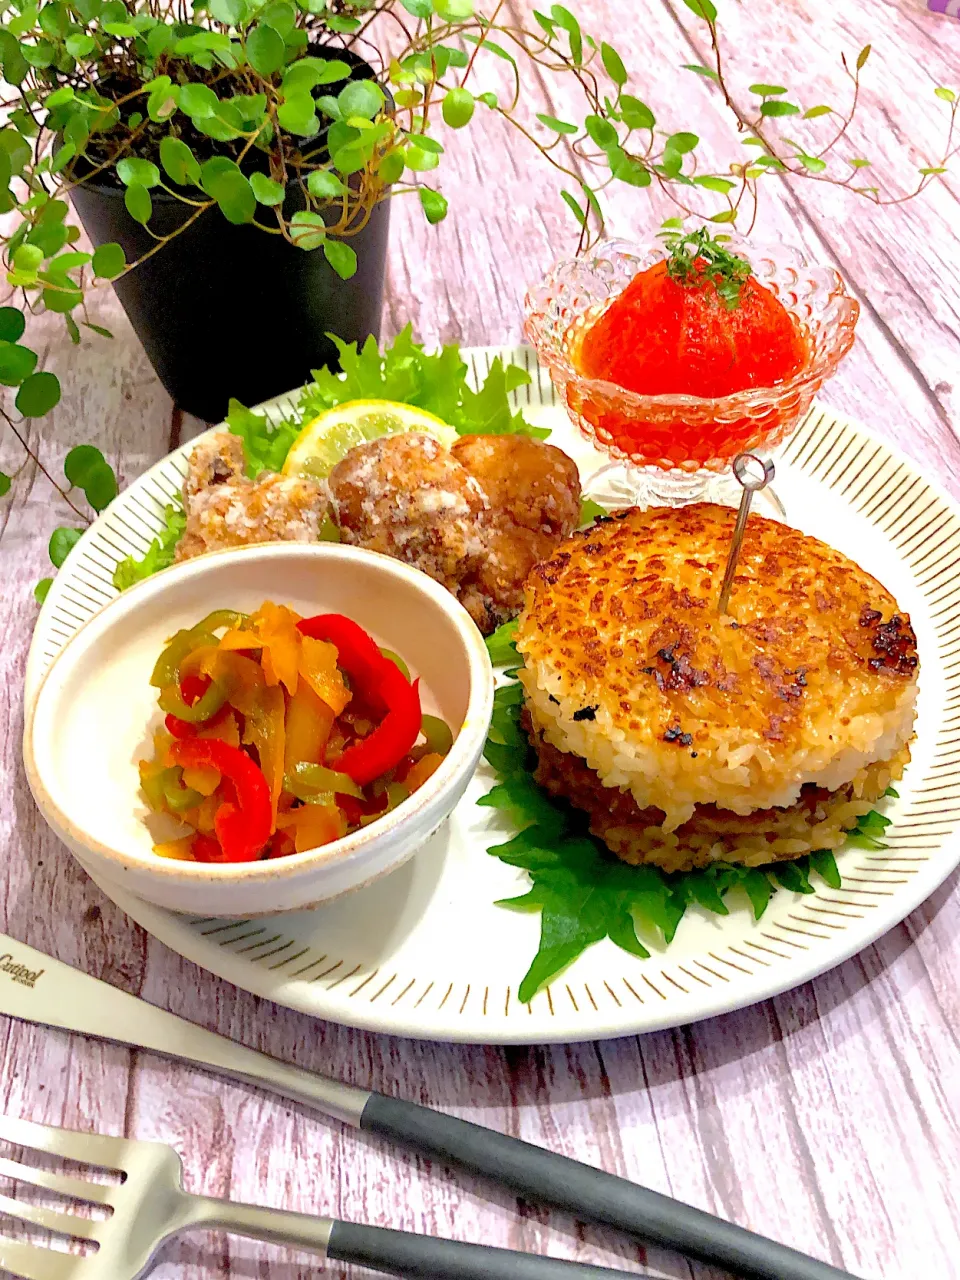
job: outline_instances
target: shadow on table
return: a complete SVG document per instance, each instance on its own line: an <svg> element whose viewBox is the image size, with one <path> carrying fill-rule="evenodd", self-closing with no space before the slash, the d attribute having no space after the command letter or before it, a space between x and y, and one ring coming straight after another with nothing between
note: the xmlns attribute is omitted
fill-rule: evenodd
<svg viewBox="0 0 960 1280"><path fill-rule="evenodd" d="M188 993L204 988L203 1010L219 1010L214 1029L235 1036L230 1011L242 1011L243 1038L250 1042L250 1027L258 1028L257 1046L309 1069L332 1073L358 1084L498 1124L483 1111L559 1105L635 1093L730 1067L789 1041L792 1062L822 1053L822 1038L799 1034L818 1019L826 1018L873 982L880 982L933 922L956 888L958 869L914 913L865 950L820 977L760 1004L684 1027L607 1041L566 1045L497 1047L435 1043L367 1033L314 1019L243 992L179 959L187 982L145 994L193 1021L206 1020ZM18 757L14 790L17 831L35 858L35 877L14 884L7 925L24 939L138 994L141 981L130 982L117 953L135 952L145 961L145 937L86 877L46 827L35 808ZM410 928L410 918L436 890L443 859L442 841L437 841L436 855L420 861L424 873L415 877L410 863L366 892L381 890L394 898L393 943ZM75 932L87 934L58 947L56 924L38 913L39 903L61 900L67 890L74 909L60 919ZM897 970L898 999L926 975L921 959ZM860 1024L850 1018L832 1034L853 1034ZM19 708L9 732L15 742L23 732ZM883 1016L873 1005L863 1017ZM742 1086L746 1092L751 1084L745 1071Z"/></svg>

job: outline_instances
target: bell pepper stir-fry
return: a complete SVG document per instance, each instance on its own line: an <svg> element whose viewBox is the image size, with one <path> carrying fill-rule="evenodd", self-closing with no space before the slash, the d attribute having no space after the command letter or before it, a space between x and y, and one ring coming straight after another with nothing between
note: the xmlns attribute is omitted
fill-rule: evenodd
<svg viewBox="0 0 960 1280"><path fill-rule="evenodd" d="M373 822L403 802L434 773L453 744L453 732L443 720L422 713L418 678L412 681L401 657L379 646L363 628L345 616L330 613L304 619L286 607L267 602L251 615L221 609L172 637L157 662L151 678L165 722L154 735L154 756L139 762L142 793L152 811L174 817L191 829L189 834L153 847L160 855L206 862L245 862L294 854L326 844Z"/></svg>

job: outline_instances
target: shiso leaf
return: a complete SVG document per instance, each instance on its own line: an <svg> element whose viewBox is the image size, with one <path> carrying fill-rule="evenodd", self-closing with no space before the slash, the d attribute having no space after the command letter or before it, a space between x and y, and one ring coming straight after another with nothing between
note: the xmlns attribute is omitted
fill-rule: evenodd
<svg viewBox="0 0 960 1280"><path fill-rule="evenodd" d="M827 849L812 852L809 856L809 864L831 888L838 889L842 886L841 876L833 852Z"/></svg>
<svg viewBox="0 0 960 1280"><path fill-rule="evenodd" d="M525 1003L591 946L605 938L641 961L650 955L637 930L659 932L665 944L671 942L687 909L696 906L717 915L729 914L728 896L734 889L742 893L759 921L778 887L806 894L814 893L809 874L814 871L832 888L840 887L840 874L832 853L822 849L796 861L751 868L722 862L698 871L668 874L653 866L632 867L618 860L587 829L585 816L542 790L532 778L536 758L520 725L522 688L510 679L495 691L491 731L483 754L498 776L495 787L477 803L500 809L519 829L513 837L489 847L488 854L529 874L530 890L496 904L515 910L541 913L540 944L518 990L518 998ZM514 643L515 627L508 623L486 641L498 663L515 665L519 660ZM875 810L857 824L861 839L874 841L891 822Z"/></svg>
<svg viewBox="0 0 960 1280"><path fill-rule="evenodd" d="M518 623L515 619L503 624L487 637L485 642L491 662L494 666L507 666L519 662L519 657L514 641Z"/></svg>

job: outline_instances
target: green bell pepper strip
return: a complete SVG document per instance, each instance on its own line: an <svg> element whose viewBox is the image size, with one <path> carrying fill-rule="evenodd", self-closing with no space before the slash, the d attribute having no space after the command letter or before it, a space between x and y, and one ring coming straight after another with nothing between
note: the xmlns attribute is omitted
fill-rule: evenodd
<svg viewBox="0 0 960 1280"><path fill-rule="evenodd" d="M240 629L249 621L249 615L238 611L227 609L220 609L212 612L199 622L192 630L208 632L223 629Z"/></svg>
<svg viewBox="0 0 960 1280"><path fill-rule="evenodd" d="M150 681L152 686L160 688L179 684L179 669L183 660L192 650L205 645L216 647L218 640L214 633L218 629L240 627L249 620L249 616L236 611L222 609L213 612L191 628L178 631L163 651L155 665Z"/></svg>
<svg viewBox="0 0 960 1280"><path fill-rule="evenodd" d="M454 740L452 731L446 722L438 717L425 714L422 718L421 731L426 741L426 753L436 753L445 756L451 748Z"/></svg>
<svg viewBox="0 0 960 1280"><path fill-rule="evenodd" d="M317 764L306 762L298 762L284 777L284 789L290 792L297 798L304 801L311 801L319 793L330 793L348 795L363 800L364 796L362 789L347 775Z"/></svg>
<svg viewBox="0 0 960 1280"><path fill-rule="evenodd" d="M409 683L410 680L410 672L408 667L401 657L393 651L380 647L380 654L387 660L395 664Z"/></svg>
<svg viewBox="0 0 960 1280"><path fill-rule="evenodd" d="M195 724L209 720L225 704L229 692L226 686L212 680L205 692L193 704L188 704L184 699L178 684L170 684L162 690L158 703L164 712L188 723Z"/></svg>
<svg viewBox="0 0 960 1280"><path fill-rule="evenodd" d="M173 768L164 772L173 776L164 781L164 795L167 806L173 813L181 813L198 805L203 801L203 796L197 791L182 784L182 768Z"/></svg>

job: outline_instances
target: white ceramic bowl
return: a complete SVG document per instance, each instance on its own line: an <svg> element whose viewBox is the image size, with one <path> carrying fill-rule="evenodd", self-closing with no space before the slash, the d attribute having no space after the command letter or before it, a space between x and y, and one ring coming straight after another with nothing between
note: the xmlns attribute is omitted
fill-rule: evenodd
<svg viewBox="0 0 960 1280"><path fill-rule="evenodd" d="M207 555L170 569L122 594L80 629L51 666L28 713L24 741L26 772L37 804L50 826L85 866L151 903L190 914L231 917L301 909L366 884L401 865L436 831L459 801L480 757L492 709L493 675L483 639L459 602L425 575L385 556L333 544L303 546L279 543ZM140 794L137 760L150 753L150 732L163 721L149 677L167 638L221 606L251 612L267 600L288 605L304 616L325 612L345 613L403 658L420 681L425 710L441 715L456 733L454 745L438 770L409 800L371 826L320 848L284 858L234 865L206 864L166 859L153 853L145 802Z"/></svg>

